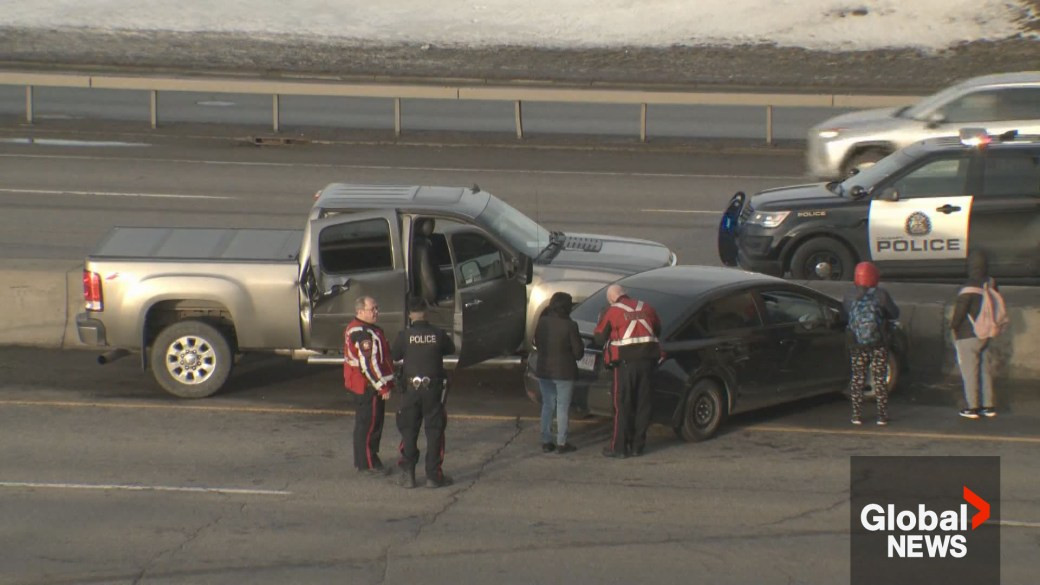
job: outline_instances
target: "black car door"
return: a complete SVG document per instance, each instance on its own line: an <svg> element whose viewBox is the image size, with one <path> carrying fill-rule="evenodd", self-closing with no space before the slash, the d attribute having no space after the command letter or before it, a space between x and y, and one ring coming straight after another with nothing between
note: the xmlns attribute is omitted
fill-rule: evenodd
<svg viewBox="0 0 1040 585"><path fill-rule="evenodd" d="M812 293L783 288L772 288L759 291L766 323L766 329L775 351L778 400L785 400L826 390L838 391L847 377L847 363L845 358L844 337L837 319L833 318L835 307L829 307Z"/></svg>
<svg viewBox="0 0 1040 585"><path fill-rule="evenodd" d="M770 342L762 325L762 320L752 293L746 290L726 292L703 303L666 344L667 363L674 360L689 377L696 378L708 373L723 377L731 394L734 410L750 409L770 401L775 393L775 362Z"/></svg>
<svg viewBox="0 0 1040 585"><path fill-rule="evenodd" d="M1040 277L1040 148L983 151L982 187L973 200L968 244L972 248L984 248L988 253L990 273L996 277Z"/></svg>

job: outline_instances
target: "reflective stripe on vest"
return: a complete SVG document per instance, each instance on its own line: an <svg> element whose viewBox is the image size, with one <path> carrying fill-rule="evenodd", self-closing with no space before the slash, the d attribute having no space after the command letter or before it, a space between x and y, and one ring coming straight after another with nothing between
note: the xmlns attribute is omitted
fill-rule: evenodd
<svg viewBox="0 0 1040 585"><path fill-rule="evenodd" d="M618 339L612 340L612 344L619 346L658 342L658 340L653 333L653 328L644 317L630 321L627 328ZM643 310L644 303L641 300L636 302L635 309L618 301L611 306L630 313ZM644 335L637 337L632 337L637 324L642 326L649 335Z"/></svg>

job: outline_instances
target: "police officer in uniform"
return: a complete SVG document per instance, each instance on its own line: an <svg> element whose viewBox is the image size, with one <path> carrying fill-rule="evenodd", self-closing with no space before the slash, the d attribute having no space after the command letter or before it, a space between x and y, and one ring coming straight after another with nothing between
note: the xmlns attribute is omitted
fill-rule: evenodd
<svg viewBox="0 0 1040 585"><path fill-rule="evenodd" d="M610 304L595 328L594 335L596 344L604 347L605 362L613 367L614 373L613 401L614 421L610 443L603 451L603 456L619 458L642 455L651 418L651 376L662 355L658 340L661 329L661 322L655 309L646 302L629 297L622 286L614 284L607 288L607 299Z"/></svg>
<svg viewBox="0 0 1040 585"><path fill-rule="evenodd" d="M425 302L416 298L409 301L409 317L411 325L398 335L392 346L392 355L395 361L403 360L402 375L402 405L397 414L397 424L402 437L399 465L399 484L407 488L416 487L415 470L419 456L417 444L420 427L425 424L427 451L425 460L426 476L426 487L437 488L449 485L453 482L442 470L445 440L444 435L447 419L445 404L447 381L443 363L444 356L455 352L455 343L445 331L430 324L425 317Z"/></svg>
<svg viewBox="0 0 1040 585"><path fill-rule="evenodd" d="M394 386L393 366L390 354L390 348L382 329L375 324L378 318L378 304L372 297L362 296L355 301L356 316L348 325L344 333L344 377L345 387L357 396L353 440L355 468L360 472L383 473L384 467L378 455L385 415L385 402Z"/></svg>

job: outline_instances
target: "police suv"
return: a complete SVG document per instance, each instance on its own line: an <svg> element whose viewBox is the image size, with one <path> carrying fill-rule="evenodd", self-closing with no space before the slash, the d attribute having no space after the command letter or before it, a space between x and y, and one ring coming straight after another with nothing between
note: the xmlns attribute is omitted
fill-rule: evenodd
<svg viewBox="0 0 1040 585"><path fill-rule="evenodd" d="M961 278L966 274L965 259L969 249L982 248L988 253L993 277L1030 278L1040 277L1040 136L1024 136L1012 131L994 137L978 129L963 129L958 137L934 138L918 142L841 181L765 190L748 198L742 191L733 196L720 222L718 246L723 264L778 276L789 273L793 278L851 280L854 264L867 259L876 263L887 278Z"/></svg>

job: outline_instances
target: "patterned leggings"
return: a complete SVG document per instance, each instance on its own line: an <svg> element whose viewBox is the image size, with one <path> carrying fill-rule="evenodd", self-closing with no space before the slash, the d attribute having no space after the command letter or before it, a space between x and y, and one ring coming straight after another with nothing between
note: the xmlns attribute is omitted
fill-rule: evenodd
<svg viewBox="0 0 1040 585"><path fill-rule="evenodd" d="M885 383L888 365L888 349L883 346L869 346L867 347L852 347L850 361L852 374L849 388L852 404L853 417L858 418L862 416L863 392L866 382L866 375L869 367L874 379L873 387L877 401L877 418L887 420L888 416L888 389Z"/></svg>

